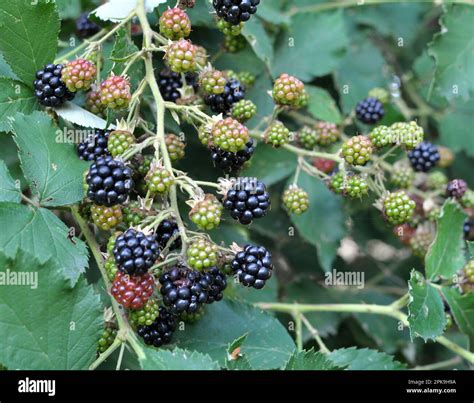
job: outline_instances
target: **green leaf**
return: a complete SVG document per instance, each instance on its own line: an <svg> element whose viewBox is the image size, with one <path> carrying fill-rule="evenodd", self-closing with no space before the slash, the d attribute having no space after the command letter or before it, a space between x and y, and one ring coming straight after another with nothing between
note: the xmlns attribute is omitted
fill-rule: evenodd
<svg viewBox="0 0 474 403"><path fill-rule="evenodd" d="M431 284L426 281L421 273L413 270L408 284L409 288L410 301L408 305L409 312L408 319L412 340L416 337L422 337L426 342L429 338L433 340L442 334L446 325L446 320L442 298L439 293Z"/></svg>
<svg viewBox="0 0 474 403"><path fill-rule="evenodd" d="M295 352L292 356L284 369L287 370L332 370L341 369L341 367L337 365L332 361L325 355L319 352L315 352L313 348L312 350L306 351Z"/></svg>
<svg viewBox="0 0 474 403"><path fill-rule="evenodd" d="M289 30L280 36L276 45L275 60L272 67L272 75L277 76L284 72L295 76L304 81L310 81L312 78L330 73L340 64L348 46L348 40L343 11L339 10L334 12L324 12L316 14L306 13L297 14L292 17Z"/></svg>
<svg viewBox="0 0 474 403"><path fill-rule="evenodd" d="M298 178L298 185L308 193L310 202L308 210L299 216L292 214L292 220L302 237L317 247L318 251L318 258L321 265L325 271L330 271L332 262L336 256L340 241L344 236L346 232L345 223L345 217L342 206L341 198L333 194L320 180L310 176L303 171Z"/></svg>
<svg viewBox="0 0 474 403"><path fill-rule="evenodd" d="M464 249L464 241L463 226L466 216L458 204L452 200L448 200L444 204L440 215L437 221L437 230L435 240L431 245L425 259L426 273L427 279L432 280L439 276L449 278L465 265Z"/></svg>
<svg viewBox="0 0 474 403"><path fill-rule="evenodd" d="M29 115L37 106L37 101L33 93L30 88L21 82L10 79L11 78L0 77L0 131L8 131L10 127L7 120L17 112L22 112Z"/></svg>
<svg viewBox="0 0 474 403"><path fill-rule="evenodd" d="M2 202L0 206L0 244L0 251L13 258L19 248L31 254L42 264L52 258L63 270L63 278L69 279L71 286L75 284L87 265L88 253L84 242L74 237L70 240L68 236L68 229L56 215L45 209L34 209L25 205Z"/></svg>
<svg viewBox="0 0 474 403"><path fill-rule="evenodd" d="M83 199L83 173L88 167L87 163L78 159L74 145L66 142L64 131L55 128L49 116L41 112L35 112L30 115L16 114L11 122L19 152L22 168L26 178L32 186L32 190L39 198L42 206L59 206L72 204Z"/></svg>
<svg viewBox="0 0 474 403"><path fill-rule="evenodd" d="M247 334L246 334L236 339L231 343L230 343L227 350L227 354L225 367L230 370L253 370L246 356L240 352L242 344L243 344L247 337Z"/></svg>
<svg viewBox="0 0 474 403"><path fill-rule="evenodd" d="M359 349L352 347L350 348L344 348L332 351L328 356L329 360L336 365L343 367L347 367L348 370L401 370L407 368L404 364L394 360L394 358L388 354L365 348Z"/></svg>
<svg viewBox="0 0 474 403"><path fill-rule="evenodd" d="M10 279L10 285L2 287L0 295L0 361L10 369L33 370L46 370L87 369L96 357L96 348L102 326L102 309L99 298L83 278L71 290L61 275L64 268L49 260L42 263L29 254L21 251L11 260L0 253L0 273ZM23 285L12 285L12 278L23 279Z"/></svg>
<svg viewBox="0 0 474 403"><path fill-rule="evenodd" d="M107 121L96 115L95 115L83 108L78 105L71 102L67 102L62 105L55 108L55 111L60 117L69 122L83 127L103 129L107 127L112 129L116 126L112 124L107 125Z"/></svg>
<svg viewBox="0 0 474 403"><path fill-rule="evenodd" d="M445 8L445 12L440 20L441 32L434 36L433 41L429 46L429 54L435 58L436 62L436 70L434 80L434 87L446 98L450 100L459 96L465 100L471 97L474 93L474 76L471 71L474 65L474 37L472 33L472 24L474 20L474 8L470 5L452 5Z"/></svg>
<svg viewBox="0 0 474 403"><path fill-rule="evenodd" d="M329 93L325 90L321 88L309 85L306 85L305 87L309 95L309 99L308 110L315 118L325 121L331 122L336 124L341 123L342 119L340 112L335 102Z"/></svg>
<svg viewBox="0 0 474 403"><path fill-rule="evenodd" d="M141 368L145 370L218 370L219 366L209 355L200 353L196 351L191 352L178 348L172 350L145 348L146 358L140 360Z"/></svg>
<svg viewBox="0 0 474 403"><path fill-rule="evenodd" d="M256 369L273 369L282 367L288 360L294 350L295 346L293 341L285 329L275 317L241 301L224 300L216 304L209 305L206 309L205 314L201 320L194 324L186 325L184 331L177 331L175 341L179 347L189 350L195 350L209 355L221 365L225 365L228 345L247 333L247 337L241 347L241 353L245 355L252 367Z"/></svg>
<svg viewBox="0 0 474 403"><path fill-rule="evenodd" d="M263 61L268 68L270 68L273 60L273 45L272 41L270 37L264 28L261 20L257 19L250 19L244 26L242 33L249 43L253 49L258 58Z"/></svg>
<svg viewBox="0 0 474 403"><path fill-rule="evenodd" d="M474 242L467 242L468 246L469 254L470 252L470 257L471 259L474 258Z"/></svg>
<svg viewBox="0 0 474 403"><path fill-rule="evenodd" d="M55 0L58 9L59 15L61 19L74 18L78 17L81 11L81 3L75 0Z"/></svg>
<svg viewBox="0 0 474 403"><path fill-rule="evenodd" d="M474 348L474 293L469 293L461 295L458 290L451 288L443 287L442 292L450 308L451 312L460 331L466 335L467 335L470 341L470 346L472 352Z"/></svg>
<svg viewBox="0 0 474 403"><path fill-rule="evenodd" d="M60 21L54 2L43 0L35 2L11 0L3 0L0 4L0 26L2 33L0 37L0 50L11 69L23 83L32 88L35 77L36 71L41 69L45 64L52 63L56 54L58 36Z"/></svg>
<svg viewBox="0 0 474 403"><path fill-rule="evenodd" d="M9 172L7 167L4 162L5 161L0 160L0 202L10 202L19 203L21 199L21 195L14 181Z"/></svg>

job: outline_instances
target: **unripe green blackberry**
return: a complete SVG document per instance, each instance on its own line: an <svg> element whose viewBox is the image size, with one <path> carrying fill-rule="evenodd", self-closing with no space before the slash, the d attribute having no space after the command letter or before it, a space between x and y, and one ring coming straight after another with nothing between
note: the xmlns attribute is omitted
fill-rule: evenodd
<svg viewBox="0 0 474 403"><path fill-rule="evenodd" d="M404 191L398 191L393 193L389 193L383 200L383 208L385 216L388 222L396 225L405 223L411 220L413 216L416 206L415 201L410 198Z"/></svg>
<svg viewBox="0 0 474 403"><path fill-rule="evenodd" d="M240 150L244 149L246 144L250 138L248 129L235 119L229 117L228 118L217 121L212 128L211 133L211 143L222 150L235 153Z"/></svg>
<svg viewBox="0 0 474 403"><path fill-rule="evenodd" d="M422 230L417 232L410 238L410 247L412 251L413 255L423 259L428 251L429 247L434 239L434 235L430 231Z"/></svg>
<svg viewBox="0 0 474 403"><path fill-rule="evenodd" d="M129 81L125 77L112 75L103 81L100 85L99 90L101 102L103 106L113 109L124 109L128 108L131 98L131 87Z"/></svg>
<svg viewBox="0 0 474 403"><path fill-rule="evenodd" d="M355 199L356 198L361 198L368 194L368 184L365 178L359 175L347 174L345 178L341 171L331 177L331 188L335 193Z"/></svg>
<svg viewBox="0 0 474 403"><path fill-rule="evenodd" d="M462 197L460 201L463 206L467 208L474 208L474 191L470 189L468 189Z"/></svg>
<svg viewBox="0 0 474 403"><path fill-rule="evenodd" d="M118 266L117 266L114 258L112 254L105 260L104 267L105 271L110 282L112 282L114 279L116 275L118 270Z"/></svg>
<svg viewBox="0 0 474 403"><path fill-rule="evenodd" d="M405 146L406 149L410 150L414 148L422 142L424 137L424 132L422 127L417 125L415 121L409 122L401 122L395 123L390 126L392 133L393 138L392 140L392 144L397 144Z"/></svg>
<svg viewBox="0 0 474 403"><path fill-rule="evenodd" d="M189 40L181 39L168 45L165 57L168 64L171 70L177 73L184 73L194 71L196 68L196 63L195 59L196 55L196 48Z"/></svg>
<svg viewBox="0 0 474 403"><path fill-rule="evenodd" d="M340 137L340 132L336 124L329 122L319 121L313 126L317 134L316 140L318 145L323 146L328 146L338 141Z"/></svg>
<svg viewBox="0 0 474 403"><path fill-rule="evenodd" d="M195 202L193 207L189 214L191 221L196 224L199 229L207 231L217 227L220 223L223 207L221 203L217 199L214 195L206 194L203 200Z"/></svg>
<svg viewBox="0 0 474 403"><path fill-rule="evenodd" d="M173 184L174 180L172 173L163 167L158 165L159 166L152 167L145 179L147 186L148 190L153 194L162 194L166 193Z"/></svg>
<svg viewBox="0 0 474 403"><path fill-rule="evenodd" d="M354 165L365 165L370 159L372 152L373 148L370 140L367 136L359 135L353 137L349 139L343 144L342 149L342 155L347 163Z"/></svg>
<svg viewBox="0 0 474 403"><path fill-rule="evenodd" d="M145 154L140 156L140 157L134 166L136 170L140 175L140 176L145 177L148 173L151 167L154 157L153 155Z"/></svg>
<svg viewBox="0 0 474 403"><path fill-rule="evenodd" d="M472 259L468 261L463 270L465 279L467 280L467 282L474 285L474 259Z"/></svg>
<svg viewBox="0 0 474 403"><path fill-rule="evenodd" d="M205 146L209 146L210 137L211 133L211 128L206 125L202 124L198 129L198 137L201 143Z"/></svg>
<svg viewBox="0 0 474 403"><path fill-rule="evenodd" d="M196 64L199 68L203 68L206 66L208 57L206 49L202 46L194 45L196 53L195 54L195 60Z"/></svg>
<svg viewBox="0 0 474 403"><path fill-rule="evenodd" d="M103 230L110 230L114 228L121 223L123 218L122 213L122 209L120 205L115 205L110 207L93 204L91 206L91 216L94 223L97 227Z"/></svg>
<svg viewBox="0 0 474 403"><path fill-rule="evenodd" d="M299 189L296 185L292 185L284 191L282 199L285 206L288 211L295 214L299 215L303 213L308 209L309 205L309 197L307 192L300 188Z"/></svg>
<svg viewBox="0 0 474 403"><path fill-rule="evenodd" d="M147 215L146 211L140 207L140 203L137 201L132 201L122 208L123 217L123 221L130 227L139 225Z"/></svg>
<svg viewBox="0 0 474 403"><path fill-rule="evenodd" d="M369 91L368 96L377 99L384 104L389 102L390 100L390 95L388 91L386 89L376 87L378 88L374 88Z"/></svg>
<svg viewBox="0 0 474 403"><path fill-rule="evenodd" d="M223 47L226 52L231 53L236 53L244 49L247 43L247 41L243 35L233 36L229 35L225 35L227 36L224 36L224 42Z"/></svg>
<svg viewBox="0 0 474 403"><path fill-rule="evenodd" d="M85 109L96 115L100 117L105 117L105 114L106 106L101 103L101 100L99 91L91 89L86 95L85 104Z"/></svg>
<svg viewBox="0 0 474 403"><path fill-rule="evenodd" d="M391 174L390 181L392 184L399 188L407 189L411 186L415 177L415 173L411 167L407 166L395 166Z"/></svg>
<svg viewBox="0 0 474 403"><path fill-rule="evenodd" d="M126 151L135 143L135 138L132 133L126 130L115 130L110 133L107 143L107 148L111 155L115 157L122 155Z"/></svg>
<svg viewBox="0 0 474 403"><path fill-rule="evenodd" d="M115 242L117 237L122 233L121 231L117 231L109 237L107 244L107 252L110 256L113 254L113 250L115 246Z"/></svg>
<svg viewBox="0 0 474 403"><path fill-rule="evenodd" d="M281 121L276 121L270 125L266 131L264 137L265 142L277 147L288 143L290 139L290 132Z"/></svg>
<svg viewBox="0 0 474 403"><path fill-rule="evenodd" d="M80 203L78 211L81 216L82 217L88 221L92 220L91 215L91 207L92 203L88 202L83 202L81 203Z"/></svg>
<svg viewBox="0 0 474 403"><path fill-rule="evenodd" d="M71 61L64 65L61 71L61 79L64 83L69 91L74 92L81 90L88 90L91 86L96 76L97 70L94 64L87 60L80 58L75 60Z"/></svg>
<svg viewBox="0 0 474 403"><path fill-rule="evenodd" d="M113 343L114 342L117 335L117 329L109 325L106 325L100 338L98 342L98 345L97 350L99 354L104 353Z"/></svg>
<svg viewBox="0 0 474 403"><path fill-rule="evenodd" d="M386 126L382 125L376 127L369 133L369 137L373 145L377 148L381 148L386 146L392 143L393 133L391 129Z"/></svg>
<svg viewBox="0 0 474 403"><path fill-rule="evenodd" d="M231 110L231 116L235 119L242 123L247 121L257 114L257 107L252 101L243 99L234 104Z"/></svg>
<svg viewBox="0 0 474 403"><path fill-rule="evenodd" d="M218 29L225 35L228 36L236 36L240 35L242 30L244 26L244 22L240 22L238 25L234 25L228 22L223 19L218 19L216 24Z"/></svg>
<svg viewBox="0 0 474 403"><path fill-rule="evenodd" d="M443 172L439 171L433 171L427 175L426 186L427 184L428 189L433 190L444 189L448 182L448 178L447 177Z"/></svg>
<svg viewBox="0 0 474 403"><path fill-rule="evenodd" d="M179 137L174 134L169 134L165 137L165 141L168 153L171 160L172 161L176 161L180 160L184 158L185 152L185 143L179 139Z"/></svg>
<svg viewBox="0 0 474 403"><path fill-rule="evenodd" d="M241 71L243 72L236 73L236 76L237 80L241 82L247 89L253 86L256 80L256 76L251 73L247 71Z"/></svg>
<svg viewBox="0 0 474 403"><path fill-rule="evenodd" d="M216 245L204 239L200 239L190 244L187 250L187 263L192 267L198 270L200 270L215 266L217 265L218 261L218 255L219 249Z"/></svg>
<svg viewBox="0 0 474 403"><path fill-rule="evenodd" d="M445 330L449 330L453 325L453 319L452 315L448 312L445 312L446 321Z"/></svg>
<svg viewBox="0 0 474 403"><path fill-rule="evenodd" d="M451 166L454 160L454 154L449 148L442 146L437 146L439 155L440 155L440 160L438 161L438 165L439 167L444 168Z"/></svg>
<svg viewBox="0 0 474 403"><path fill-rule="evenodd" d="M191 22L186 12L178 8L170 8L165 11L161 14L159 21L159 29L161 34L167 38L173 40L181 39L189 36L191 32Z"/></svg>
<svg viewBox="0 0 474 403"><path fill-rule="evenodd" d="M279 78L275 81L273 89L273 99L277 105L288 106L297 108L301 106L302 97L303 99L306 93L303 82L294 77L287 74L281 74Z"/></svg>
<svg viewBox="0 0 474 403"><path fill-rule="evenodd" d="M201 89L204 93L209 94L218 95L223 93L225 89L225 86L227 82L227 78L225 77L224 73L218 70L206 69L200 74L199 79L199 84Z"/></svg>
<svg viewBox="0 0 474 403"><path fill-rule="evenodd" d="M297 136L297 140L300 145L306 149L311 150L315 148L317 144L317 138L318 134L316 130L308 126L304 126L298 131Z"/></svg>
<svg viewBox="0 0 474 403"><path fill-rule="evenodd" d="M129 322L135 330L138 326L144 326L142 325L150 326L155 320L159 315L159 307L158 302L156 298L150 298L141 309L137 310L130 310L128 316Z"/></svg>
<svg viewBox="0 0 474 403"><path fill-rule="evenodd" d="M186 323L194 323L198 321L204 316L205 312L205 307L201 306L197 311L193 313L189 313L185 311L183 312L179 315L179 319L185 322Z"/></svg>
<svg viewBox="0 0 474 403"><path fill-rule="evenodd" d="M338 194L342 194L344 190L345 186L345 182L344 176L342 172L337 172L331 176L330 184L330 188L332 189L334 193Z"/></svg>

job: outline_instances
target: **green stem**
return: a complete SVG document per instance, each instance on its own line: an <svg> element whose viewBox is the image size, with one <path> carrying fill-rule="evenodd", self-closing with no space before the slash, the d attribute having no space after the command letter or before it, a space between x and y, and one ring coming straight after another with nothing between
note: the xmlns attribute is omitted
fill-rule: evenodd
<svg viewBox="0 0 474 403"><path fill-rule="evenodd" d="M303 349L303 345L302 324L302 316L300 312L295 310L292 314L295 321L295 334L297 350L300 351L304 350Z"/></svg>
<svg viewBox="0 0 474 403"><path fill-rule="evenodd" d="M319 334L318 330L312 326L308 319L302 314L301 313L301 318L304 324L307 328L317 343L320 348L320 351L324 354L328 354L331 352L330 351L323 341Z"/></svg>
<svg viewBox="0 0 474 403"><path fill-rule="evenodd" d="M100 354L98 358L90 365L89 370L94 370L100 366L120 345L123 345L123 340L119 339L121 338L116 337L116 338L112 344L104 353Z"/></svg>
<svg viewBox="0 0 474 403"><path fill-rule="evenodd" d="M458 356L455 357L444 361L422 366L418 366L412 369L415 370L426 370L424 371L431 370L436 370L441 369L455 365L461 363L461 358Z"/></svg>

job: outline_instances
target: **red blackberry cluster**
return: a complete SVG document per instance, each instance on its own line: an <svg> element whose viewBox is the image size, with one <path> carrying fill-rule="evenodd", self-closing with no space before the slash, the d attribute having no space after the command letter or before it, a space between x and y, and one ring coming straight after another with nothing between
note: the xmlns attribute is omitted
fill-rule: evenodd
<svg viewBox="0 0 474 403"><path fill-rule="evenodd" d="M137 275L131 276L118 271L112 284L111 291L112 296L117 300L117 302L127 309L133 309L137 310L142 308L153 294L155 284L153 276L148 273L141 275Z"/></svg>
<svg viewBox="0 0 474 403"><path fill-rule="evenodd" d="M242 100L245 96L245 87L236 79L232 78L227 81L224 88L224 92L220 94L212 94L208 95L204 98L205 102L211 109L214 113L218 113L229 114L234 104Z"/></svg>
<svg viewBox="0 0 474 403"><path fill-rule="evenodd" d="M158 244L163 248L167 246L169 241L173 238L176 238L173 242L169 247L169 249L178 249L181 245L181 239L179 235L179 229L175 221L168 220L164 219L166 220L161 221L157 228L155 233Z"/></svg>
<svg viewBox="0 0 474 403"><path fill-rule="evenodd" d="M79 38L83 39L88 38L92 36L100 31L100 26L99 26L88 18L88 12L82 14L77 18L76 23L76 33Z"/></svg>
<svg viewBox="0 0 474 403"><path fill-rule="evenodd" d="M140 275L145 273L153 266L159 255L159 246L155 235L147 235L130 227L129 229L119 236L117 237L113 251L115 261L120 271L132 275Z"/></svg>
<svg viewBox="0 0 474 403"><path fill-rule="evenodd" d="M436 146L430 142L424 141L418 145L411 151L408 154L409 159L412 166L415 171L422 172L426 172L433 168L437 164L440 159L440 155Z"/></svg>
<svg viewBox="0 0 474 403"><path fill-rule="evenodd" d="M272 276L273 268L271 260L271 256L264 246L257 246L249 244L245 246L243 251L237 253L231 263L231 267L234 273L237 274L239 281L245 286L259 289L263 288L267 280Z"/></svg>
<svg viewBox="0 0 474 403"><path fill-rule="evenodd" d="M236 220L245 225L252 223L253 219L260 218L265 216L270 206L270 197L266 190L266 186L255 178L245 177L241 177L234 182L231 189L227 191L223 201L224 208L230 211L230 215Z"/></svg>
<svg viewBox="0 0 474 403"><path fill-rule="evenodd" d="M71 100L75 97L75 94L68 90L65 83L62 81L61 77L63 65L59 64L46 64L44 68L36 72L36 78L33 84L34 86L35 95L39 101L40 104L45 106L52 107L60 106L65 102Z"/></svg>
<svg viewBox="0 0 474 403"><path fill-rule="evenodd" d="M170 342L177 325L177 320L176 316L172 314L164 307L160 307L158 316L152 324L150 325L139 326L137 330L138 335L144 340L145 344L154 346L155 347L159 347Z"/></svg>
<svg viewBox="0 0 474 403"><path fill-rule="evenodd" d="M78 144L77 149L78 154L80 159L87 161L95 161L99 157L111 155L110 154L107 147L108 139L110 131L106 130L96 129L93 135L89 136L82 142Z"/></svg>
<svg viewBox="0 0 474 403"><path fill-rule="evenodd" d="M356 116L358 120L366 124L375 124L383 118L385 112L384 111L383 105L378 99L373 97L369 97L359 102L356 106Z"/></svg>
<svg viewBox="0 0 474 403"><path fill-rule="evenodd" d="M222 150L216 147L211 147L211 158L215 166L221 169L225 173L238 173L245 163L250 160L254 152L254 141L251 137L246 144L244 149L240 150L235 153L227 151Z"/></svg>
<svg viewBox="0 0 474 403"><path fill-rule="evenodd" d="M86 182L88 186L87 196L96 204L100 205L111 206L118 204L122 204L126 201L133 186L132 173L131 169L125 166L124 163L109 156L104 156L98 158L91 166L86 178Z"/></svg>
<svg viewBox="0 0 474 403"><path fill-rule="evenodd" d="M257 6L260 2L260 0L213 0L213 6L218 16L231 24L236 25L249 20L251 15L256 13L257 9Z"/></svg>

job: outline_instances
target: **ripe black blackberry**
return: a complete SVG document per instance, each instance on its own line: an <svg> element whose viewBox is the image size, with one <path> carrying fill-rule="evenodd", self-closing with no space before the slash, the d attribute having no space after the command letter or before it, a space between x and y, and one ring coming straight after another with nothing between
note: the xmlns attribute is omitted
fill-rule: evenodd
<svg viewBox="0 0 474 403"><path fill-rule="evenodd" d="M169 250L180 248L181 244L181 239L179 235L179 229L177 224L175 221L164 219L166 220L161 221L159 225L156 230L156 237L159 244L162 248L165 248L172 237L176 237L175 238L174 242L170 245Z"/></svg>
<svg viewBox="0 0 474 403"><path fill-rule="evenodd" d="M440 159L440 155L437 147L433 144L429 142L425 141L418 145L411 151L408 154L409 159L412 166L415 171L422 172L426 172L433 168L437 164Z"/></svg>
<svg viewBox="0 0 474 403"><path fill-rule="evenodd" d="M216 147L211 147L211 158L215 166L219 167L221 169L226 173L237 173L247 161L249 161L252 156L254 152L254 141L251 137L247 143L246 142L245 148L234 153L222 150Z"/></svg>
<svg viewBox="0 0 474 403"><path fill-rule="evenodd" d="M172 71L168 69L164 69L158 73L158 85L162 96L165 101L175 102L181 97L180 90L183 86L181 74ZM187 73L185 76L187 85L192 86L196 92L197 91L198 85L197 75L193 73Z"/></svg>
<svg viewBox="0 0 474 403"><path fill-rule="evenodd" d="M159 347L170 342L173 334L176 328L177 320L176 316L172 314L164 307L159 307L159 315L151 325L138 326L137 331L138 335L143 338L145 344L154 346L155 347Z"/></svg>
<svg viewBox="0 0 474 403"><path fill-rule="evenodd" d="M384 114L384 110L383 105L377 98L369 97L359 102L356 106L356 115L358 120L366 124L375 124L383 118Z"/></svg>
<svg viewBox="0 0 474 403"><path fill-rule="evenodd" d="M234 273L237 274L239 281L245 286L260 289L264 287L266 281L272 276L273 266L271 260L271 256L264 246L255 246L250 244L245 246L243 251L237 253L231 263L231 267Z"/></svg>
<svg viewBox="0 0 474 403"><path fill-rule="evenodd" d="M210 304L211 303L222 300L223 296L223 292L227 286L227 282L225 274L220 271L217 267L212 267L204 272L203 275L205 279L209 284L207 289L208 297L206 303Z"/></svg>
<svg viewBox="0 0 474 403"><path fill-rule="evenodd" d="M241 23L249 20L251 15L256 13L257 9L257 6L260 2L260 0L213 0L213 6L216 11L217 15L233 25L237 25Z"/></svg>
<svg viewBox="0 0 474 403"><path fill-rule="evenodd" d="M46 64L43 69L36 72L36 79L33 84L34 84L35 95L42 105L50 107L60 106L65 102L71 100L75 97L75 94L69 91L64 83L61 79L61 76L63 65L59 64Z"/></svg>
<svg viewBox="0 0 474 403"><path fill-rule="evenodd" d="M86 182L88 186L87 196L97 205L111 206L124 203L127 199L129 194L133 187L132 172L130 168L125 166L124 163L109 156L101 156L92 164L86 177Z"/></svg>
<svg viewBox="0 0 474 403"><path fill-rule="evenodd" d="M204 98L205 102L211 109L214 113L218 113L229 114L231 111L233 105L241 100L245 98L245 89L243 85L236 79L233 78L228 80L224 88L224 92L220 94L214 94L208 95Z"/></svg>
<svg viewBox="0 0 474 403"><path fill-rule="evenodd" d="M152 267L159 255L159 246L155 235L147 235L130 227L129 229L119 236L116 239L113 251L116 264L121 272L131 275L140 275L145 273Z"/></svg>
<svg viewBox="0 0 474 403"><path fill-rule="evenodd" d="M100 26L99 26L88 18L88 14L87 12L80 15L76 20L76 32L78 37L82 39L91 37L92 36L100 31Z"/></svg>
<svg viewBox="0 0 474 403"><path fill-rule="evenodd" d="M89 136L82 142L78 144L77 149L78 155L81 160L90 161L95 161L98 157L111 155L110 154L107 147L108 138L111 131L105 131L100 129L96 129L93 135Z"/></svg>
<svg viewBox="0 0 474 403"><path fill-rule="evenodd" d="M228 190L224 198L223 203L224 208L230 211L231 216L242 224L247 225L251 223L254 218L260 218L265 216L270 206L270 197L266 190L266 186L255 178L245 177L241 177L234 182L230 190Z"/></svg>
<svg viewBox="0 0 474 403"><path fill-rule="evenodd" d="M161 275L159 281L161 285L160 291L163 296L163 303L168 307L173 314L178 314L183 312L192 313L196 312L200 306L208 301L209 295L207 291L211 284L212 278L208 278L202 275L199 271L193 270L185 266L177 265Z"/></svg>

